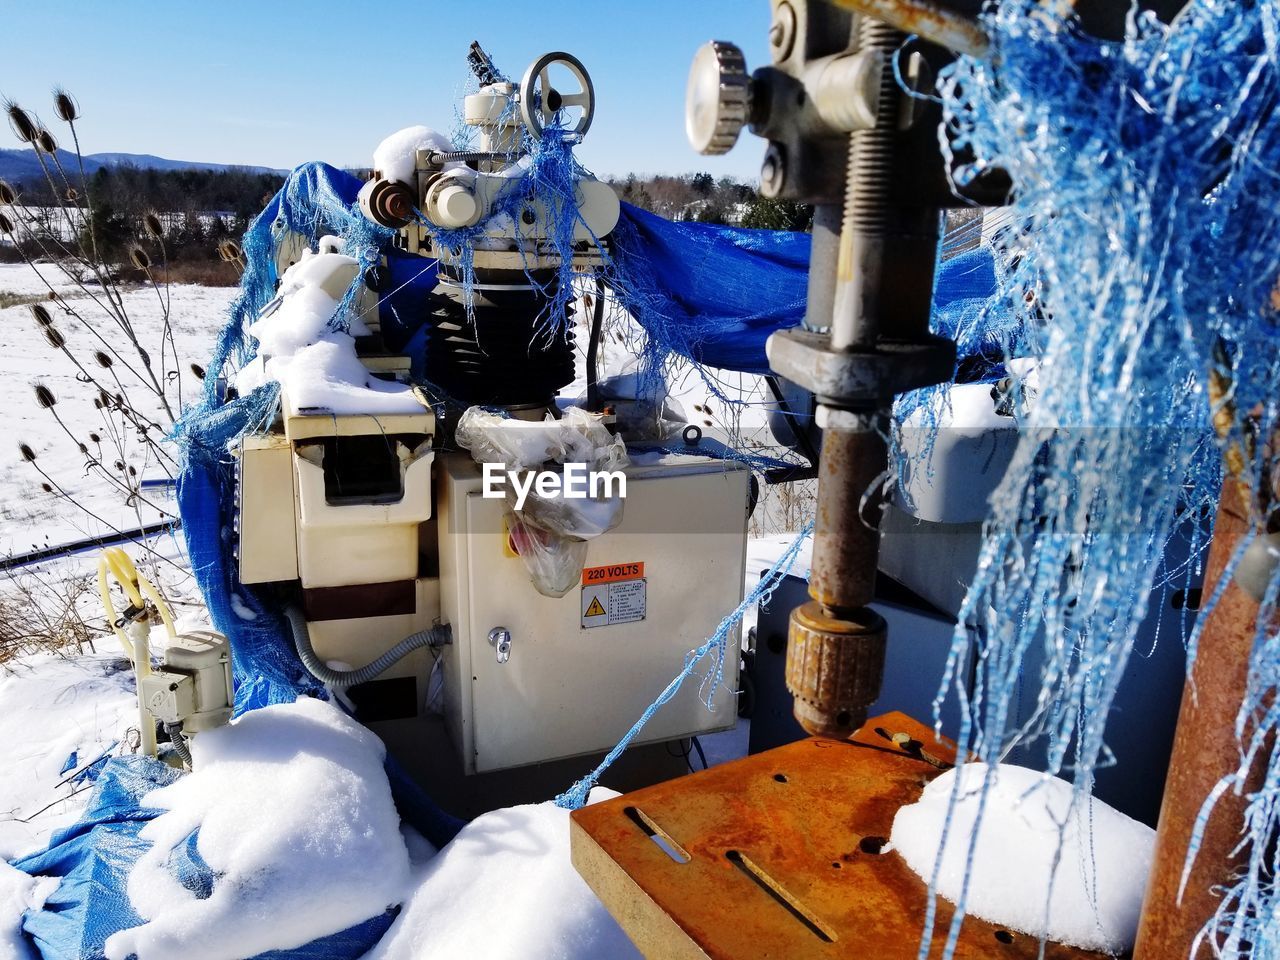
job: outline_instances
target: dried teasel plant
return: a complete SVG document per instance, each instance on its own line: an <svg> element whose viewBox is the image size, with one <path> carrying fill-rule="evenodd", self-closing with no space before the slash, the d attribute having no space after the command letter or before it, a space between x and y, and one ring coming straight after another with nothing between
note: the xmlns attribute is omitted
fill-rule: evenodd
<svg viewBox="0 0 1280 960"><path fill-rule="evenodd" d="M14 101L5 101L4 108L11 127L16 137L23 143L31 143L35 141L39 132L39 128L29 113Z"/></svg>
<svg viewBox="0 0 1280 960"><path fill-rule="evenodd" d="M177 472L176 456L166 441L182 407L184 387L194 376L178 354L171 321L166 221L155 209L137 215L134 239L124 248L123 261L142 274L142 280L122 271L118 252L109 260L105 231L112 222L95 203L78 136L79 106L67 90L54 90L53 113L64 126L57 135L28 110L9 100L2 105L16 139L28 145L46 184L38 189L27 183L20 200L19 186L0 180L0 230L11 235L14 247L34 270L38 261L54 265L66 282L56 287L46 266L35 271L47 291L47 300L27 307L44 344L70 362L75 374L72 384L33 383L35 407L51 418L53 442L65 442L86 471L93 486L94 498L85 497L82 476L57 477L59 458L38 458L36 449L25 441L17 448L22 462L37 475L41 491L79 510L101 526L129 535L94 509L105 491L117 496L142 529L157 520L174 520L172 509L142 484L145 476L173 477ZM136 321L147 289L157 298L146 310L152 317L160 307L159 342L143 344L148 325ZM159 566L190 576L140 537L139 544L157 576ZM72 414L79 400L91 405L100 421L90 432ZM72 149L60 149L60 139Z"/></svg>
<svg viewBox="0 0 1280 960"><path fill-rule="evenodd" d="M72 123L79 118L79 107L77 101L68 91L60 87L54 89L54 104L55 112L61 120L67 123Z"/></svg>

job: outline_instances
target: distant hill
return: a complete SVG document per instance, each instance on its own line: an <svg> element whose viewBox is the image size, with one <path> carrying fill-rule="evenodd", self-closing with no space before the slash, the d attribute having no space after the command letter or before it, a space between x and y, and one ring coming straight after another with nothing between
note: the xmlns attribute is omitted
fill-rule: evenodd
<svg viewBox="0 0 1280 960"><path fill-rule="evenodd" d="M289 171L260 166L226 164L173 160L146 154L114 153L98 153L85 156L83 161L86 174L91 174L103 167L122 166L169 171L189 169L219 171L230 170L285 175ZM16 183L44 180L44 173L32 150L28 149L0 150L0 178ZM58 150L59 160L69 172L78 170L75 154L65 150Z"/></svg>

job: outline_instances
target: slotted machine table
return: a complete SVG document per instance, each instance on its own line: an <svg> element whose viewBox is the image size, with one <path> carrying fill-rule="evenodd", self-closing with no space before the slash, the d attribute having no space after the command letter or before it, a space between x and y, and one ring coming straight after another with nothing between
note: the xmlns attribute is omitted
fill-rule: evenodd
<svg viewBox="0 0 1280 960"><path fill-rule="evenodd" d="M927 897L926 886L895 852L884 849L898 808L916 801L925 785L954 762L953 745L936 740L932 731L902 713L890 713L873 719L846 741L807 739L580 809L570 819L573 864L644 955L665 960L715 960L839 958L862 960L914 960L919 949ZM1040 957L1039 940L968 917L954 955L957 960L1009 960ZM941 955L953 909L939 898L931 957ZM1043 955L1048 960L1101 960L1105 955L1049 943Z"/></svg>

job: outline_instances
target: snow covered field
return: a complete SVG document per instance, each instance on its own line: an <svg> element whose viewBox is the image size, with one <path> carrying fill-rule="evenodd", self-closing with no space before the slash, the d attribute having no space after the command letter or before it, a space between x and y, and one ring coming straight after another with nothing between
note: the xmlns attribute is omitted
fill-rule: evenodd
<svg viewBox="0 0 1280 960"><path fill-rule="evenodd" d="M98 458L110 472L118 455L102 412L93 405L98 391L79 380L74 362L46 341L33 318L30 306L43 303L71 353L110 382L110 375L95 365L92 354L102 346L85 328L48 297L51 289L102 331L112 330L104 310L53 265L41 265L39 276L27 265L0 265L0 294L21 302L0 310L0 324L9 332L0 360L0 397L6 412L0 433L0 555L18 553L151 523L161 516L163 491L145 493L150 503L127 504L124 494L87 465ZM174 285L167 293L184 399L193 396L200 386L186 365L206 362L234 289ZM161 354L163 306L154 288L136 288L123 293L123 303L141 343L155 358ZM43 478L19 455L18 444L27 443L37 455L36 463L86 509L81 512L40 489ZM146 478L158 479L169 476L163 465L150 461L134 438L123 437L124 462ZM159 404L132 387L127 372L118 377L143 412L161 421ZM44 383L58 401L53 411L41 408L34 400L33 387ZM89 452L82 454L54 418L54 412ZM123 354L128 355L118 332L107 333ZM169 392L176 399L176 385Z"/></svg>

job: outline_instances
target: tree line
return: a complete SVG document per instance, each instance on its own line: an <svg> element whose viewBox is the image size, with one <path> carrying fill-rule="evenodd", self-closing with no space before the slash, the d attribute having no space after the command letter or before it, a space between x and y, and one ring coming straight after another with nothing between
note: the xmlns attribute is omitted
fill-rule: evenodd
<svg viewBox="0 0 1280 960"><path fill-rule="evenodd" d="M49 230L57 229L66 209L80 211L82 230L91 226L99 253L108 264L127 264L131 248L143 231L143 218L149 213L159 214L165 225L165 256L170 263L217 261L219 244L226 240L240 240L250 223L283 184L282 175L233 168L220 170L195 169L161 170L123 165L104 166L89 175L85 184L93 211L80 191L60 185L57 194L48 182L29 183L23 186L22 202L30 208L46 208ZM607 180L625 201L669 219L779 230L808 230L813 210L806 205L763 197L752 184L702 172L693 174L642 176L633 175ZM3 259L14 259L15 251L10 249Z"/></svg>
<svg viewBox="0 0 1280 960"><path fill-rule="evenodd" d="M160 216L164 226L165 258L172 263L218 260L218 245L226 240L239 240L252 220L284 183L282 175L231 168L223 170L190 169L161 170L123 165L103 166L88 175L83 185L70 169L66 181L25 183L22 188L21 201L28 210L40 210L34 221L43 222L51 233L63 231L69 213L78 215L78 228L86 232L91 226L98 255L108 264L127 264L130 249L144 233L144 219L150 212Z"/></svg>
<svg viewBox="0 0 1280 960"><path fill-rule="evenodd" d="M728 176L717 179L705 172L682 175L660 175L641 177L634 174L608 180L623 201L670 219L765 229L807 231L812 225L812 207L794 201L763 197L753 185Z"/></svg>

